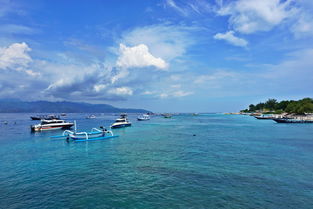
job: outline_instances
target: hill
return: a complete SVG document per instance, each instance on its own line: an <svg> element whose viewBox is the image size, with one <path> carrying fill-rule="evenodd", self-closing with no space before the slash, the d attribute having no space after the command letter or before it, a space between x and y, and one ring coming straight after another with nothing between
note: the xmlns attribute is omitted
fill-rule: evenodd
<svg viewBox="0 0 313 209"><path fill-rule="evenodd" d="M60 102L38 101L29 102L13 99L0 99L0 113L25 113L29 112L38 113L92 113L117 113L121 112L132 113L140 113L149 112L149 111L142 109L122 108L118 108L111 105L105 104L94 104L64 101Z"/></svg>

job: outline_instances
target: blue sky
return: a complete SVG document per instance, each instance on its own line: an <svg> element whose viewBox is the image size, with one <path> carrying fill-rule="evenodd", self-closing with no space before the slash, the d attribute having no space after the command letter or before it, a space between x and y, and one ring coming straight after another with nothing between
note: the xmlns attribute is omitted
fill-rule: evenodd
<svg viewBox="0 0 313 209"><path fill-rule="evenodd" d="M191 1L167 0L138 0L126 1L118 0L94 1L80 0L38 0L18 1L0 0L0 98L18 98L23 100L76 101L111 104L120 107L128 107L145 108L153 111L198 112L235 111L246 108L250 103L256 103L270 98L285 99L299 99L303 97L313 97L313 0L228 0L195 0Z"/></svg>

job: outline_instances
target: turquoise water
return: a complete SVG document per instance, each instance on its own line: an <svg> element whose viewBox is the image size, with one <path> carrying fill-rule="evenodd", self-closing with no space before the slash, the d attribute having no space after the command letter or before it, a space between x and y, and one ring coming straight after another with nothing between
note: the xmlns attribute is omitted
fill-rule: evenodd
<svg viewBox="0 0 313 209"><path fill-rule="evenodd" d="M196 116L176 116L171 119L156 117L149 121L137 122L134 115L130 117L134 126L114 131L121 137L103 141L68 143L64 140L48 138L52 135L58 135L62 131L55 131L32 134L28 125L34 124L29 118L30 114L0 114L0 121L7 120L9 125L0 124L0 208L132 208L283 208L313 208L313 124L278 124L269 120L257 120L252 117L216 114L211 114ZM77 120L78 128L84 130L102 125L109 126L117 116L102 115L96 119L84 119L86 114L69 114L67 118Z"/></svg>

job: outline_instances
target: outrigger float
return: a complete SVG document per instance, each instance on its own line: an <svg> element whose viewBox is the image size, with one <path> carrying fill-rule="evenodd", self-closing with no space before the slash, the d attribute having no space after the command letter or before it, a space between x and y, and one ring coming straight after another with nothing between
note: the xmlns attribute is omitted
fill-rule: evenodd
<svg viewBox="0 0 313 209"><path fill-rule="evenodd" d="M76 129L76 124L74 121L75 127L75 131L65 130L62 135L58 136L52 136L49 138L64 138L69 141L70 140L77 142L92 141L97 140L101 140L118 137L118 135L114 135L112 131L110 130L108 130L101 126L100 129L94 128L92 128L90 132L77 132Z"/></svg>

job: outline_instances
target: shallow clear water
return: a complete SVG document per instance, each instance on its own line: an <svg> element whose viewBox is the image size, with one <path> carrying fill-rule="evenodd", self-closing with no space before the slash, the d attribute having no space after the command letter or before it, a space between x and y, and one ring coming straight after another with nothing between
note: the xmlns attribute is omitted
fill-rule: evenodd
<svg viewBox="0 0 313 209"><path fill-rule="evenodd" d="M0 208L152 208L308 208L312 208L313 202L313 124L277 124L270 120L257 120L252 117L231 115L211 114L196 116L176 116L171 119L165 119L161 117L154 117L149 121L136 122L135 115L129 117L133 123L132 127L114 130L120 137L102 141L71 143L58 139L49 139L50 135L59 135L63 131L54 131L31 134L29 126L35 122L29 119L30 114L0 114L0 121L7 120L9 125L0 124ZM87 114L68 114L68 120L77 120L79 130L86 130L103 125L108 127L117 116L103 114L96 119L84 119Z"/></svg>

